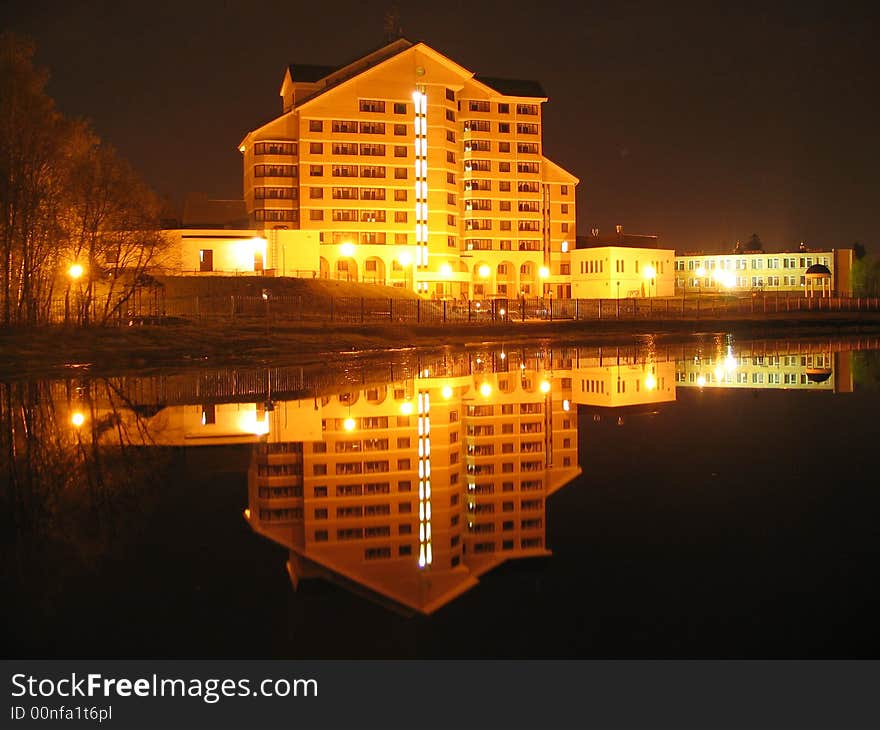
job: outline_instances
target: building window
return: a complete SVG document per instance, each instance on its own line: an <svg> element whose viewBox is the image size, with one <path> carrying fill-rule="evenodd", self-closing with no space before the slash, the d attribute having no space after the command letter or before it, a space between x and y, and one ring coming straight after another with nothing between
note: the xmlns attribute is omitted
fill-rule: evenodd
<svg viewBox="0 0 880 730"><path fill-rule="evenodd" d="M407 157L407 147L403 145L395 145L394 150L394 156L403 158Z"/></svg>
<svg viewBox="0 0 880 730"><path fill-rule="evenodd" d="M447 109L445 114L447 122L448 121L455 122L456 118L455 112L453 110Z"/></svg>
<svg viewBox="0 0 880 730"><path fill-rule="evenodd" d="M377 100L361 99L359 103L359 109L361 112L374 113L385 113L385 101ZM402 112L397 112L397 104L395 104L395 113L406 113L406 104L400 104L403 108Z"/></svg>
<svg viewBox="0 0 880 730"><path fill-rule="evenodd" d="M334 120L332 123L332 132L337 133L357 133L358 129L358 122L349 120Z"/></svg>
<svg viewBox="0 0 880 730"><path fill-rule="evenodd" d="M395 223L407 223L408 219L408 213L405 211L395 211Z"/></svg>
<svg viewBox="0 0 880 730"><path fill-rule="evenodd" d="M393 108L394 114L406 114L407 110L406 104L401 102L395 102ZM384 103L383 107L382 111L384 111Z"/></svg>
<svg viewBox="0 0 880 730"><path fill-rule="evenodd" d="M407 201L407 190L396 189L394 192L394 201Z"/></svg>
<svg viewBox="0 0 880 730"><path fill-rule="evenodd" d="M568 195L568 186L566 185L562 185L561 188L561 195L566 196Z"/></svg>
<svg viewBox="0 0 880 730"><path fill-rule="evenodd" d="M322 221L324 216L322 209L311 209L309 212L310 220L315 221Z"/></svg>
<svg viewBox="0 0 880 730"><path fill-rule="evenodd" d="M323 177L323 165L310 165L310 176L315 177Z"/></svg>
<svg viewBox="0 0 880 730"><path fill-rule="evenodd" d="M323 154L323 143L312 142L310 145L310 154Z"/></svg>
<svg viewBox="0 0 880 730"><path fill-rule="evenodd" d="M358 155L358 145L355 143L332 143L332 153L335 155Z"/></svg>
<svg viewBox="0 0 880 730"><path fill-rule="evenodd" d="M394 179L402 179L404 180L408 178L408 172L407 168L394 168Z"/></svg>
<svg viewBox="0 0 880 730"><path fill-rule="evenodd" d="M323 132L323 121L319 120L309 120L309 132Z"/></svg>
<svg viewBox="0 0 880 730"><path fill-rule="evenodd" d="M455 95L453 90L446 87L445 92L445 97L447 100L454 101L455 99Z"/></svg>
<svg viewBox="0 0 880 730"><path fill-rule="evenodd" d="M364 143L360 145L360 154L364 156L385 156L386 152L385 144Z"/></svg>
<svg viewBox="0 0 880 730"><path fill-rule="evenodd" d="M403 124L394 124L394 135L401 136L405 136L407 133L407 125Z"/></svg>
<svg viewBox="0 0 880 730"><path fill-rule="evenodd" d="M488 101L479 101L471 100L469 103L469 111L474 112L490 112L490 105Z"/></svg>
<svg viewBox="0 0 880 730"><path fill-rule="evenodd" d="M498 151L501 153L510 153L510 142L500 142L498 145Z"/></svg>
<svg viewBox="0 0 880 730"><path fill-rule="evenodd" d="M317 187L312 187L308 190L310 190L310 196L309 194L310 199L323 199L323 188Z"/></svg>
<svg viewBox="0 0 880 730"><path fill-rule="evenodd" d="M296 177L296 167L293 165L255 165L254 170L255 177Z"/></svg>
<svg viewBox="0 0 880 730"><path fill-rule="evenodd" d="M502 123L498 123L498 133L510 133L510 124L505 122L500 122Z"/></svg>
<svg viewBox="0 0 880 730"><path fill-rule="evenodd" d="M296 145L291 142L259 142L254 145L254 155L296 155Z"/></svg>
<svg viewBox="0 0 880 730"><path fill-rule="evenodd" d="M508 162L499 162L499 172L506 172L504 173L510 172L510 163Z"/></svg>
<svg viewBox="0 0 880 730"><path fill-rule="evenodd" d="M507 103L499 103L498 106L498 113L501 114L509 114L510 109L509 108L509 104Z"/></svg>

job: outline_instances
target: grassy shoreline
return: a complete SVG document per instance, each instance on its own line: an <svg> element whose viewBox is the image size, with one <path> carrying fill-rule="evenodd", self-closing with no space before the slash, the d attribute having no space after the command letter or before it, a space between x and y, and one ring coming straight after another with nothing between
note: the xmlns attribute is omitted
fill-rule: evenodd
<svg viewBox="0 0 880 730"><path fill-rule="evenodd" d="M59 327L15 328L0 329L0 380L68 375L81 368L95 374L122 374L133 371L261 364L270 361L276 364L303 364L335 360L354 353L367 353L402 347L425 348L474 345L488 342L525 343L551 339L558 344L614 344L631 342L634 338L651 334L668 339L687 339L699 333L729 332L741 338L835 336L880 333L880 313L805 312L718 319L525 322L449 325L335 325L299 323L273 323L268 329L263 322L202 322L165 326L79 329Z"/></svg>

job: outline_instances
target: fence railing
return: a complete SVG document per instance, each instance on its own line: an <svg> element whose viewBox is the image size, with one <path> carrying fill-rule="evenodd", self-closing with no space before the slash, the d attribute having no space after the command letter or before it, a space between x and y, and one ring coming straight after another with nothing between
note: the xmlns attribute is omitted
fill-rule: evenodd
<svg viewBox="0 0 880 730"><path fill-rule="evenodd" d="M805 312L857 312L880 311L880 297L836 297L830 298L778 295L747 297L702 296L657 298L581 299L534 298L469 300L446 300L300 295L268 295L263 296L221 295L170 297L164 295L132 298L125 310L113 316L112 324L148 324L158 318L175 317L195 320L335 323L354 324L499 324L534 321L673 320L744 318ZM77 323L71 312L83 314L63 301L54 301L49 308L50 321ZM97 322L96 311L89 320Z"/></svg>
<svg viewBox="0 0 880 730"><path fill-rule="evenodd" d="M264 296L214 296L168 297L160 301L157 310L129 312L130 316L172 316L196 319L245 320L361 324L443 324L448 323L475 324L567 320L581 321L703 319L733 318L804 312L845 312L880 311L880 298L807 298L800 296L630 298L626 299L576 299L534 298L470 300L440 300L327 296L272 295Z"/></svg>

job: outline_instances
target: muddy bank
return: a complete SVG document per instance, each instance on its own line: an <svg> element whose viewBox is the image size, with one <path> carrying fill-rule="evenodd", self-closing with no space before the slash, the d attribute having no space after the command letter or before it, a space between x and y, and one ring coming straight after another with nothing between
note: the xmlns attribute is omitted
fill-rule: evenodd
<svg viewBox="0 0 880 730"><path fill-rule="evenodd" d="M103 374L209 366L259 364L271 361L276 365L337 361L356 353L386 350L390 348L435 348L443 346L467 346L490 342L513 344L551 340L558 344L626 344L641 336L654 335L667 340L685 340L696 334L727 332L742 338L837 336L880 332L880 314L829 313L825 312L747 318L656 321L543 321L434 326L390 326L285 324L196 322L158 326L76 329L57 327L0 330L0 378L6 380L36 376L64 376L81 369Z"/></svg>

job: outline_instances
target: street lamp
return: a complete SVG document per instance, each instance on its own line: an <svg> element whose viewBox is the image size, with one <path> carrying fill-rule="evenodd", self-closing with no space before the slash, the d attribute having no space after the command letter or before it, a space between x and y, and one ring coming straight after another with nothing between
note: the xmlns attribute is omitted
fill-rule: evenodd
<svg viewBox="0 0 880 730"><path fill-rule="evenodd" d="M546 280L550 275L550 270L545 264L538 269L538 275L542 282L541 291L542 297L546 296L549 290L547 285Z"/></svg>
<svg viewBox="0 0 880 730"><path fill-rule="evenodd" d="M655 292L656 295L656 270L653 265L649 265L644 268L644 277L648 280L649 288L648 292L649 298L651 295L651 284L654 284Z"/></svg>
<svg viewBox="0 0 880 730"><path fill-rule="evenodd" d="M68 279L69 278L65 293L65 323L69 322L70 312L70 304L69 300L70 296L70 287L72 282L79 281L85 272L84 266L77 262L73 262L67 270Z"/></svg>
<svg viewBox="0 0 880 730"><path fill-rule="evenodd" d="M355 244L349 241L346 241L340 245L340 254L342 257L349 258L353 257L356 249ZM351 273L350 262L346 262L346 271L347 273L346 280L351 281Z"/></svg>
<svg viewBox="0 0 880 730"><path fill-rule="evenodd" d="M413 261L412 257L408 251L401 251L398 256L398 261L404 270L405 284L408 288L412 288L409 282L409 268Z"/></svg>

